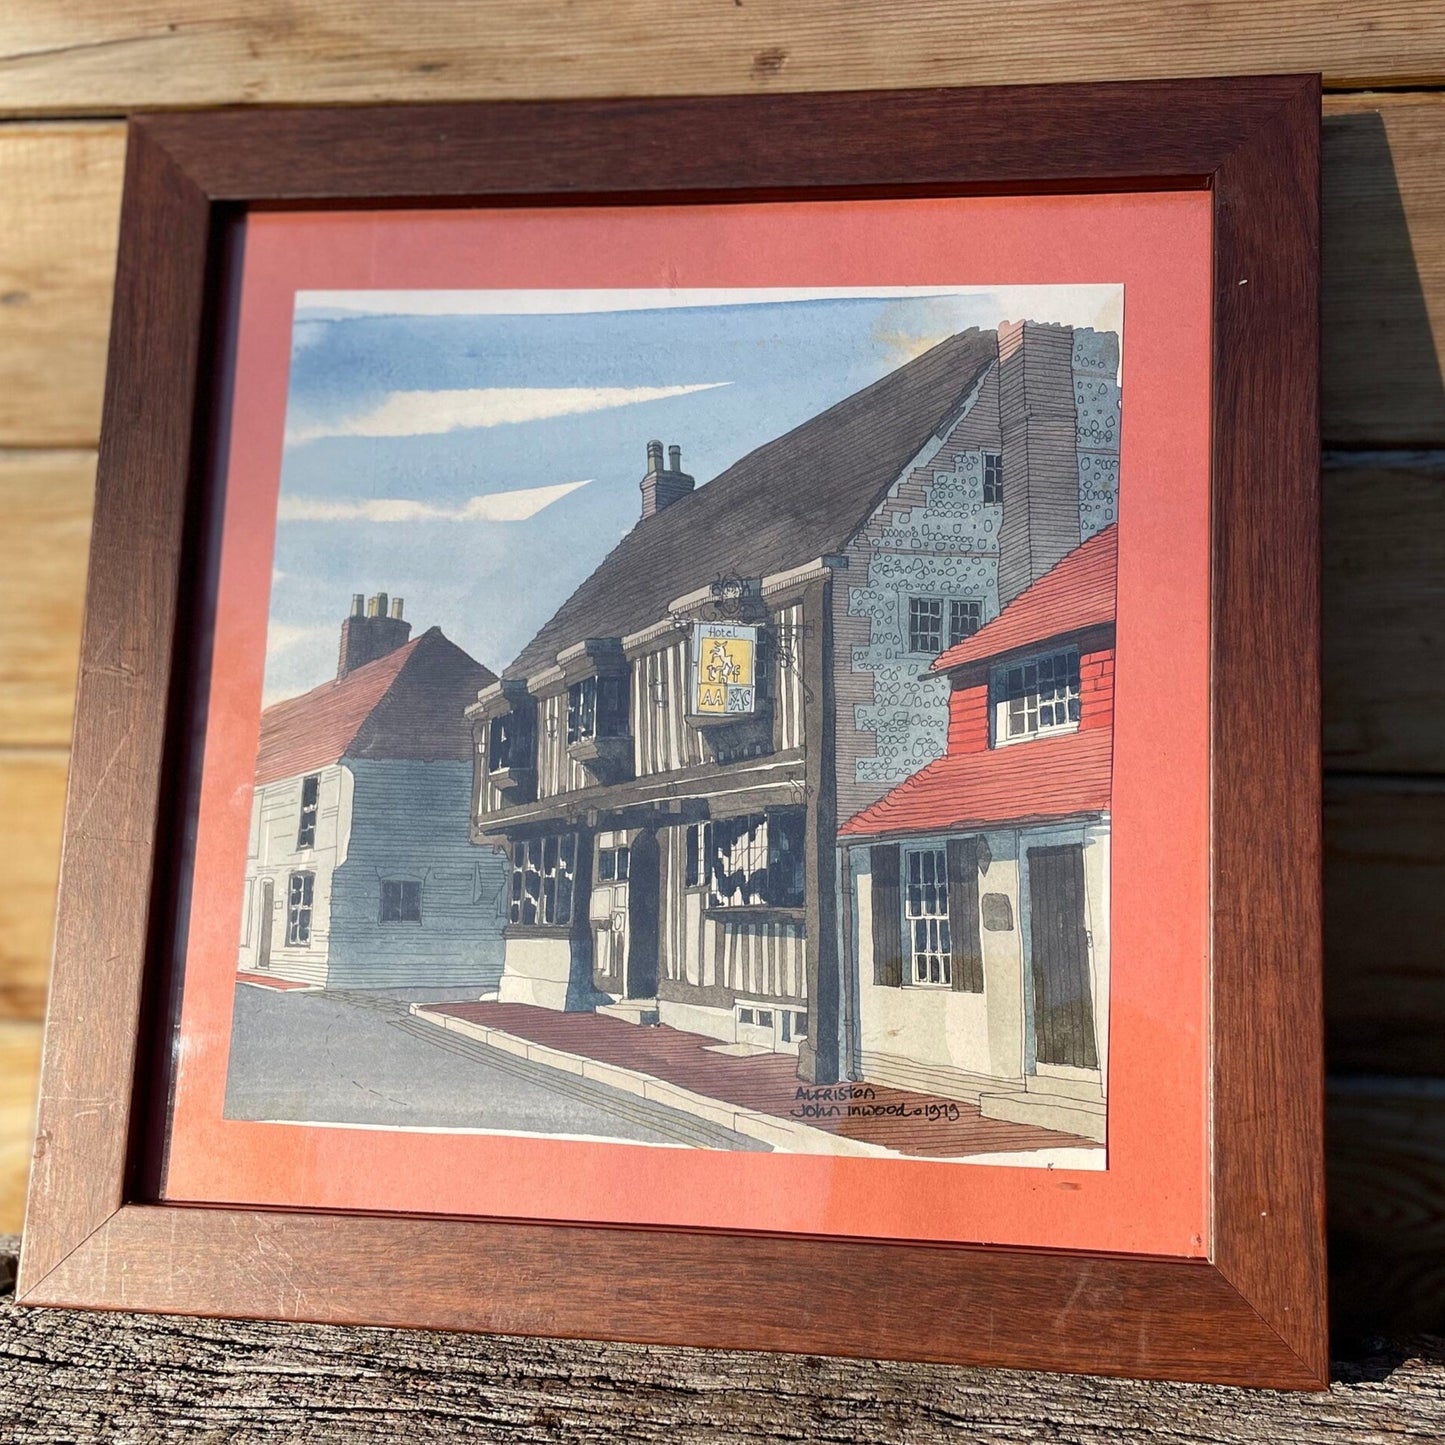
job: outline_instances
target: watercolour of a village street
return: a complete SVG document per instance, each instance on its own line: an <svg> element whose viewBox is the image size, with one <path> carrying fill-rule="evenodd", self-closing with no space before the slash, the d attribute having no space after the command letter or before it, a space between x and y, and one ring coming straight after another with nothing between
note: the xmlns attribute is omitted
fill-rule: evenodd
<svg viewBox="0 0 1445 1445"><path fill-rule="evenodd" d="M225 1114L231 1119L1069 1169L1104 1169L1108 1091L1111 790L1124 289L1105 286L778 291L300 292L296 303L261 722L243 892Z"/></svg>

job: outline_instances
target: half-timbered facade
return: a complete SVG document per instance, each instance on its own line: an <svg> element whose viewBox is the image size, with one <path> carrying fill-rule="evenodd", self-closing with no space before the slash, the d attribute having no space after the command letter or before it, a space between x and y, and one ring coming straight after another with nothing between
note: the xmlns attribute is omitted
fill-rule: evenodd
<svg viewBox="0 0 1445 1445"><path fill-rule="evenodd" d="M724 1049L796 1052L803 1079L837 1080L845 1048L840 959L839 824L945 750L948 682L923 672L942 649L984 627L1008 601L1113 513L1085 496L1102 469L1089 470L1080 367L1094 365L1112 387L1108 444L1118 449L1117 343L1112 336L1030 323L957 335L741 460L701 488L682 470L680 449L649 443L641 519L468 712L474 728L473 841L504 849L509 875L503 1002L604 1011L639 1022L663 1021L716 1038ZM1037 497L1031 490L1030 450L1039 456Z"/></svg>

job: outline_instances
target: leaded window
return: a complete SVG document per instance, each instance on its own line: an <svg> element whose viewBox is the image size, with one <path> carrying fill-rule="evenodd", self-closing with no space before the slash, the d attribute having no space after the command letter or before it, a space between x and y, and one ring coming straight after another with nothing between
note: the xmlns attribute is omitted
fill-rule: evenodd
<svg viewBox="0 0 1445 1445"><path fill-rule="evenodd" d="M948 645L951 647L976 633L983 625L983 603L977 599L952 599L949 604L949 632Z"/></svg>
<svg viewBox="0 0 1445 1445"><path fill-rule="evenodd" d="M600 676L588 676L571 685L567 695L567 741L569 745L599 737L618 737L627 735L629 719L628 678L625 674L612 673Z"/></svg>
<svg viewBox="0 0 1445 1445"><path fill-rule="evenodd" d="M319 806L319 774L303 777L297 839L297 850L315 847L317 817Z"/></svg>
<svg viewBox="0 0 1445 1445"><path fill-rule="evenodd" d="M314 892L314 874L307 872L294 872L289 875L287 901L287 919L286 942L289 947L310 947Z"/></svg>
<svg viewBox="0 0 1445 1445"><path fill-rule="evenodd" d="M994 670L995 744L1075 727L1080 719L1080 657L1076 648L1004 665Z"/></svg>
<svg viewBox="0 0 1445 1445"><path fill-rule="evenodd" d="M983 498L984 503L1001 504L1003 499L1003 479L1002 456L1000 452L985 451L983 455Z"/></svg>
<svg viewBox="0 0 1445 1445"><path fill-rule="evenodd" d="M510 892L509 922L525 926L569 926L572 918L577 852L577 834L568 832L514 842L512 846L512 870Z"/></svg>
<svg viewBox="0 0 1445 1445"><path fill-rule="evenodd" d="M805 810L801 809L780 809L769 812L712 820L709 828L707 866L708 905L713 908L754 907L802 908L804 901Z"/></svg>
<svg viewBox="0 0 1445 1445"><path fill-rule="evenodd" d="M910 652L935 656L944 650L944 603L941 598L927 597L911 597L909 601L908 635Z"/></svg>
<svg viewBox="0 0 1445 1445"><path fill-rule="evenodd" d="M952 943L950 934L947 856L945 847L906 848L903 897L906 944L910 961L910 979L913 984L952 987Z"/></svg>

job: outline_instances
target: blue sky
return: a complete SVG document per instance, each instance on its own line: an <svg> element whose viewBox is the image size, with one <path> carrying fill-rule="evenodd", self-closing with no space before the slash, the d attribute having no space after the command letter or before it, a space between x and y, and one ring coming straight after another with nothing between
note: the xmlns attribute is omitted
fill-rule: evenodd
<svg viewBox="0 0 1445 1445"><path fill-rule="evenodd" d="M266 702L305 690L334 675L338 629L354 592L404 596L414 635L434 624L484 664L499 672L638 518L647 440L682 445L683 466L703 484L744 454L882 376L956 330L1024 317L1117 329L1122 321L1122 288L1104 286L926 292L300 293L296 306L266 669Z"/></svg>

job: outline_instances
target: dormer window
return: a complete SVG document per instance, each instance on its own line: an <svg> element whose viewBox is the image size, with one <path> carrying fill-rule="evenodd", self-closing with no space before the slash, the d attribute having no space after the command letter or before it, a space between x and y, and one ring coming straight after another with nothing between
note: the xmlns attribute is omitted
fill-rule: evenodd
<svg viewBox="0 0 1445 1445"><path fill-rule="evenodd" d="M585 769L594 783L612 784L632 775L633 757L630 710L631 666L617 639L592 638L559 654L558 661L565 683L565 732L557 725L564 723L559 700L549 704L549 739L561 731L568 755Z"/></svg>
<svg viewBox="0 0 1445 1445"><path fill-rule="evenodd" d="M531 801L535 794L536 766L535 747L535 704L522 687L510 686L499 701L504 709L478 723L474 735L479 776L477 794L478 809L487 811Z"/></svg>
<svg viewBox="0 0 1445 1445"><path fill-rule="evenodd" d="M567 741L569 746L601 738L614 738L627 736L629 732L628 679L624 673L586 676L569 687L567 699Z"/></svg>
<svg viewBox="0 0 1445 1445"><path fill-rule="evenodd" d="M995 746L1027 740L1038 736L1077 729L1080 718L1080 659L1077 647L994 667L991 677Z"/></svg>

